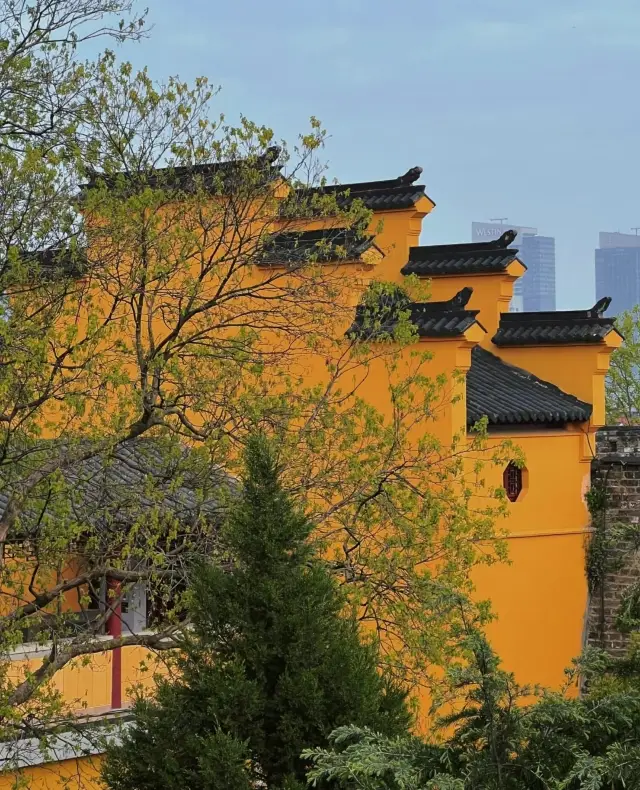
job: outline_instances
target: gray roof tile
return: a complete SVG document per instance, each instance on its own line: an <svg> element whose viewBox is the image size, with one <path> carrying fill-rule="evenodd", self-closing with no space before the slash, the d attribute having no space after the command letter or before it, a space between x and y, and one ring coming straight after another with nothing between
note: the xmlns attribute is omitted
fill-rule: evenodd
<svg viewBox="0 0 640 790"><path fill-rule="evenodd" d="M337 204L347 204L355 199L362 200L366 207L374 211L404 209L411 208L421 197L425 196L425 185L413 184L420 176L422 169L417 167L411 169L404 175L394 179L366 182L339 184L329 184L319 188L298 190L298 195L311 198L324 195L336 195Z"/></svg>
<svg viewBox="0 0 640 790"><path fill-rule="evenodd" d="M135 192L148 187L155 189L169 189L187 193L202 188L218 194L239 184L245 184L247 172L251 174L252 181L256 173L262 173L265 184L281 176L281 166L277 164L282 152L278 146L270 146L259 156L226 161L172 166L156 168L142 168L138 171L130 171L111 174L95 171L90 174L89 181L81 187L81 195L90 189L103 185L107 188L119 187L128 192Z"/></svg>
<svg viewBox="0 0 640 790"><path fill-rule="evenodd" d="M354 321L346 334L351 337L370 340L392 335L399 318L399 312L408 312L410 321L414 325L419 336L426 338L437 338L456 337L461 335L476 322L478 311L465 309L472 292L472 288L462 290L450 300L442 302L411 303L407 297L400 295L392 298L374 310L369 306L362 304L357 307Z"/></svg>
<svg viewBox="0 0 640 790"><path fill-rule="evenodd" d="M563 391L556 386L539 378L527 371L506 363L491 353L479 347L472 349L472 363L467 375L467 424L472 425L486 415L490 426L499 426L533 424L558 426L571 422L583 422L590 418L592 406Z"/></svg>
<svg viewBox="0 0 640 790"><path fill-rule="evenodd" d="M336 228L306 231L277 233L270 237L265 244L258 265L267 266L302 263L311 259L317 262L333 262L341 260L359 260L362 254L374 245L374 236L364 236L356 230L343 228Z"/></svg>
<svg viewBox="0 0 640 790"><path fill-rule="evenodd" d="M455 309L447 308L448 303L412 303L410 320L416 327L419 337L455 337L461 335L476 322L476 317L479 311L460 308Z"/></svg>
<svg viewBox="0 0 640 790"><path fill-rule="evenodd" d="M504 271L511 262L517 259L518 250L508 247L515 237L515 231L507 231L501 238L487 242L478 242L459 244L420 246L410 248L409 260L401 270L402 275L415 274L421 276L443 276L498 273Z"/></svg>
<svg viewBox="0 0 640 790"><path fill-rule="evenodd" d="M219 467L208 467L204 474L199 465L198 472L190 462L190 452L186 447L177 452L168 452L153 438L142 437L122 443L109 454L99 454L70 466L62 472L70 488L70 494L65 492L63 496L71 498L73 510L77 517L95 525L106 523L128 524L139 518L141 511L154 506L174 515L186 523L194 523L200 517L213 518L221 514L219 499L221 487L231 488L233 481ZM23 517L22 529L28 534L32 514L28 512ZM4 492L0 497L0 517L7 504L8 496Z"/></svg>
<svg viewBox="0 0 640 790"><path fill-rule="evenodd" d="M601 299L591 310L542 312L502 313L499 327L492 343L498 346L511 346L577 344L600 343L614 328L615 318L603 316L610 302L610 298Z"/></svg>

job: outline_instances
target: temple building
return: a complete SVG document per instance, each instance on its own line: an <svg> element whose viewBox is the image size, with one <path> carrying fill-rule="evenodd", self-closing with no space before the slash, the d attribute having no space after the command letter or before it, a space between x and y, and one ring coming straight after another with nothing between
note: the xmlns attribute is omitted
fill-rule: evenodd
<svg viewBox="0 0 640 790"><path fill-rule="evenodd" d="M445 445L467 435L479 421L486 421L489 439L513 441L523 452L524 466L509 462L488 472L488 485L505 487L508 513L500 526L505 529L510 562L477 568L474 579L478 598L490 600L497 619L488 626L491 639L506 668L514 672L518 681L559 688L564 679L564 670L585 644L588 598L585 574L585 543L589 534L589 515L585 501L590 479L596 432L605 422L605 379L612 351L623 341L607 315L608 299L575 311L509 313L514 287L526 270L509 230L496 240L446 245L419 245L423 222L436 206L419 182L421 168L412 168L405 175L387 180L322 187L321 193L345 193L362 201L373 213L368 237L332 231L331 241L347 251L339 260L332 257L330 244L322 255L346 278L354 277L354 262L361 281L373 279L402 286L409 277L428 283L430 299L402 304L416 329L415 347L432 353L433 376L445 374L451 382L451 397L436 425L438 439ZM105 653L92 668L69 665L62 671L61 687L85 699L85 716L118 715L127 705L127 687L135 678L135 649L117 659ZM322 242L327 233L320 222L294 232L289 229L275 236L257 270L289 265ZM49 758L35 753L25 758L33 787L51 787L55 748ZM143 596L128 603L127 617L133 629L147 628L146 603ZM379 408L386 408L373 375L363 384L362 398L370 397ZM355 301L345 333L367 332ZM74 757L66 743L57 757L67 769ZM31 660L28 644L15 661ZM10 787L10 776L0 777L0 788ZM189 488L179 502L191 502Z"/></svg>

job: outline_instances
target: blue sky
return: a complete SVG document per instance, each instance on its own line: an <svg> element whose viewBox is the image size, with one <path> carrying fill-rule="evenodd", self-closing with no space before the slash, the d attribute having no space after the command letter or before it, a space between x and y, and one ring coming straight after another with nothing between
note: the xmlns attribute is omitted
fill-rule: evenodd
<svg viewBox="0 0 640 790"><path fill-rule="evenodd" d="M640 223L640 101L636 98L640 74L640 2L636 0L408 0L325 0L313 3L302 0L230 0L152 0L151 7L152 36L141 44L127 46L122 53L137 65L146 64L159 80L173 73L189 79L203 73L222 88L215 107L232 118L240 113L273 127L277 136L290 140L306 128L309 115L317 115L332 135L326 152L331 175L343 182L396 177L417 163L424 168L423 180L438 207L424 222L422 243L470 241L470 221L500 216L556 237L558 308L587 307L594 301L593 253L600 229L627 231Z"/></svg>

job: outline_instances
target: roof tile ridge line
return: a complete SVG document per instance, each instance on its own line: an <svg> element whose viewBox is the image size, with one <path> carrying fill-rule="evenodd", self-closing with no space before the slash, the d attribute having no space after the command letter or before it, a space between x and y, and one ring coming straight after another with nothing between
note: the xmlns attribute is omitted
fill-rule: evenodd
<svg viewBox="0 0 640 790"><path fill-rule="evenodd" d="M575 310L555 310L525 311L518 313L503 313L500 318L505 317L509 321L516 321L525 317L532 318L538 317L551 320L556 316L570 316L578 320L593 320L610 322L615 322L616 316L605 316L604 314L608 309L612 301L610 297L603 297L596 302L593 307Z"/></svg>
<svg viewBox="0 0 640 790"><path fill-rule="evenodd" d="M581 340L582 335L576 336L581 330L606 329L604 334L592 333L586 337L594 340L593 345L603 342L610 333L617 330L615 323L600 323L606 319L582 319L590 323L569 323L563 324L549 320L536 323L523 324L511 326L499 326L494 335L492 341L496 347L502 347L502 344L511 343L515 345L520 345L519 341L527 341L526 345L543 347L571 345L580 340L582 345L589 340ZM566 339L547 341L550 333L555 331L572 333ZM500 334L509 335L503 339Z"/></svg>
<svg viewBox="0 0 640 790"><path fill-rule="evenodd" d="M532 378L544 384L564 396L573 399L577 403L583 406L593 408L593 404L581 400L571 393L566 392L557 385L552 382L546 380L525 368L520 367L504 360L498 355L478 345L473 350L477 348L489 355L503 365L511 369L516 373L525 377Z"/></svg>
<svg viewBox="0 0 640 790"><path fill-rule="evenodd" d="M508 274L506 265L498 268L490 268L484 267L470 271L465 269L466 262L458 260L455 263L455 271L451 270L447 270L444 274L440 271L430 271L427 276L435 277L438 276L467 276L471 273L475 275L481 275ZM413 259L409 258L400 269L400 273L406 276L413 273L423 275L420 271L412 271L413 267L429 266L430 264L437 265L441 268L447 268L442 265L448 263L447 259L443 256L441 259L435 258L433 260L427 259ZM516 254L509 257L508 263L517 261L527 272L528 268L525 262ZM519 252L516 250L505 250L508 252ZM418 249L418 247L413 247L409 249ZM505 258L508 256L500 256Z"/></svg>
<svg viewBox="0 0 640 790"><path fill-rule="evenodd" d="M502 254L502 255L513 254L514 259L520 251L520 248L508 247L496 247L493 241L473 241L471 242L460 242L430 245L415 245L409 248L410 254L412 250L448 250L465 252L484 251L491 252L497 255Z"/></svg>
<svg viewBox="0 0 640 790"><path fill-rule="evenodd" d="M304 241L315 241L315 236L310 234L316 234L318 238L317 246L326 240L322 235L323 233L330 237L333 234L337 237L329 240L333 246L341 246L343 241L356 243L359 245L369 243L374 243L378 234L360 234L357 230L341 227L327 229L296 231L283 231L272 234L267 241L277 241L278 239L286 241L290 240L297 244ZM304 238L307 234L311 238ZM343 234L344 238L337 238Z"/></svg>
<svg viewBox="0 0 640 790"><path fill-rule="evenodd" d="M299 191L303 191L313 192L325 190L364 191L380 191L397 189L402 188L406 191L426 191L426 184L405 183L397 179L383 179L375 181L336 183L329 183L321 185L307 187L303 186L298 188Z"/></svg>
<svg viewBox="0 0 640 790"><path fill-rule="evenodd" d="M511 313L507 312L503 313L500 317L505 317L507 322L519 323L550 321L556 321L559 323L563 320L567 322L580 321L594 321L615 322L615 316L607 316L591 315L591 309L568 311L531 311L515 312Z"/></svg>
<svg viewBox="0 0 640 790"><path fill-rule="evenodd" d="M308 234L312 234L351 233L359 235L359 231L356 227L345 225L338 225L324 228L310 228L294 229L278 230L273 233L268 235L267 238L276 238L279 236L303 236ZM377 234L371 234L374 236Z"/></svg>
<svg viewBox="0 0 640 790"><path fill-rule="evenodd" d="M411 302L406 306L410 308L415 307L432 307L437 306L439 307L448 305L450 308L449 312L454 313L470 313L476 315L482 312L478 309L470 309L465 306L450 304L451 300L442 300L438 301Z"/></svg>

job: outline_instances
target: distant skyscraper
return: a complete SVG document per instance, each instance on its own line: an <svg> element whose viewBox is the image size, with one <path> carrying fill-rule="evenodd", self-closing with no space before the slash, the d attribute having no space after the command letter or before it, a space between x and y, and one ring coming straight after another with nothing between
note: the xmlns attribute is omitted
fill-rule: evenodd
<svg viewBox="0 0 640 790"><path fill-rule="evenodd" d="M640 304L640 236L629 234L601 232L599 236L599 247L595 252L596 288L596 298L600 300L604 296L612 297L611 313L616 314Z"/></svg>
<svg viewBox="0 0 640 790"><path fill-rule="evenodd" d="M555 238L537 235L523 235L520 247L520 255L528 270L521 279L522 283L523 307L524 311L555 311L556 307L555 258Z"/></svg>
<svg viewBox="0 0 640 790"><path fill-rule="evenodd" d="M527 267L527 272L515 284L513 297L510 308L510 312L533 311L554 311L556 306L555 293L555 241L553 237L539 236L536 228L520 226L501 221L502 222L472 222L472 241L487 241L498 238L506 229L513 229L519 232L513 246L519 249L521 259Z"/></svg>

